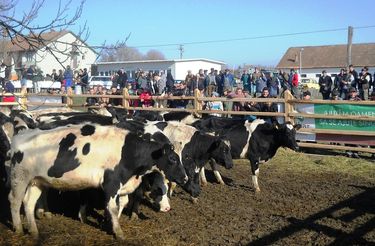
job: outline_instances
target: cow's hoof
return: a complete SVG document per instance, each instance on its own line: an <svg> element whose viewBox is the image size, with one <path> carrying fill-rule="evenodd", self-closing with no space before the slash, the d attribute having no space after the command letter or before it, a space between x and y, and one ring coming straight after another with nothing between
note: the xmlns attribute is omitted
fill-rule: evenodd
<svg viewBox="0 0 375 246"><path fill-rule="evenodd" d="M201 186L203 187L207 186L208 183L206 182L201 182Z"/></svg>
<svg viewBox="0 0 375 246"><path fill-rule="evenodd" d="M256 188L255 191L257 194L260 193L260 188Z"/></svg>
<svg viewBox="0 0 375 246"><path fill-rule="evenodd" d="M37 219L42 219L44 215L44 210L41 209L37 209L37 210L35 214Z"/></svg>
<svg viewBox="0 0 375 246"><path fill-rule="evenodd" d="M22 227L18 228L14 228L15 233L19 235L24 235L24 232Z"/></svg>
<svg viewBox="0 0 375 246"><path fill-rule="evenodd" d="M225 182L223 181L219 181L220 186L221 185L225 185Z"/></svg>
<svg viewBox="0 0 375 246"><path fill-rule="evenodd" d="M50 219L52 218L52 213L50 212L45 212L44 215L45 218Z"/></svg>
<svg viewBox="0 0 375 246"><path fill-rule="evenodd" d="M137 213L133 212L132 213L130 217L130 220L135 221L139 219L139 217Z"/></svg>
<svg viewBox="0 0 375 246"><path fill-rule="evenodd" d="M39 235L37 231L30 231L30 234L33 240L38 240L39 239Z"/></svg>
<svg viewBox="0 0 375 246"><path fill-rule="evenodd" d="M192 197L191 196L191 200L193 204L197 204L198 202L198 198Z"/></svg>
<svg viewBox="0 0 375 246"><path fill-rule="evenodd" d="M116 233L115 236L116 240L124 242L122 241L125 241L125 234L124 236L123 232L119 233Z"/></svg>

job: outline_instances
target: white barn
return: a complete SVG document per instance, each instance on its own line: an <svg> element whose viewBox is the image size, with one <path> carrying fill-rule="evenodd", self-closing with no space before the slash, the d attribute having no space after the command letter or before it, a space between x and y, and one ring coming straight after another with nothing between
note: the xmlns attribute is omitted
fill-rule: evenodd
<svg viewBox="0 0 375 246"><path fill-rule="evenodd" d="M123 69L127 72L129 78L135 78L135 72L139 69L146 71L158 72L163 71L165 72L170 71L175 80L184 80L188 70L191 70L193 74L198 73L199 69L208 70L209 72L211 68L220 71L225 64L224 62L201 58L195 59L186 59L164 60L156 60L134 61L108 62L98 62L94 64L91 69L91 75L112 75L118 71L118 70Z"/></svg>

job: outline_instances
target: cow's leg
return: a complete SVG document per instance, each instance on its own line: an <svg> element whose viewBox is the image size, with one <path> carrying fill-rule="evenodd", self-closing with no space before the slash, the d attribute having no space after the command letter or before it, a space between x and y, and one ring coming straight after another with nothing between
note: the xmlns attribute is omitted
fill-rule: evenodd
<svg viewBox="0 0 375 246"><path fill-rule="evenodd" d="M217 169L217 164L215 160L213 159L211 159L210 162L211 169L212 169L217 180L220 184L225 185L224 181L223 181L221 176L218 170Z"/></svg>
<svg viewBox="0 0 375 246"><path fill-rule="evenodd" d="M207 180L205 174L205 169L203 166L200 170L200 181L202 186L206 186L207 184Z"/></svg>
<svg viewBox="0 0 375 246"><path fill-rule="evenodd" d="M43 189L39 201L36 203L40 205L39 206L36 210L36 216L39 220L40 219L43 217L51 218L51 212L49 212L48 203L47 201L48 189Z"/></svg>
<svg viewBox="0 0 375 246"><path fill-rule="evenodd" d="M21 177L15 177L11 182L11 190L8 196L8 198L10 203L11 215L12 217L13 227L16 232L16 233L23 234L23 230L21 220L20 214L20 210L25 193L28 185L28 181L26 179L18 180L16 179L21 179Z"/></svg>
<svg viewBox="0 0 375 246"><path fill-rule="evenodd" d="M123 209L127 206L129 202L129 198L128 195L123 195L125 196L120 196L119 199L119 207L118 218L119 220L122 214Z"/></svg>
<svg viewBox="0 0 375 246"><path fill-rule="evenodd" d="M172 195L175 188L176 188L177 184L174 182L170 182L169 180L168 185L168 196L170 199Z"/></svg>
<svg viewBox="0 0 375 246"><path fill-rule="evenodd" d="M252 181L256 192L260 192L260 189L258 183L259 167L259 162L255 160L250 159L252 175Z"/></svg>
<svg viewBox="0 0 375 246"><path fill-rule="evenodd" d="M35 207L38 200L38 199L42 193L42 191L38 186L34 185L29 185L28 190L27 188L26 194L23 201L24 203L24 208L29 227L29 231L31 235L35 238L39 237L38 236L38 230L36 225L34 213L35 211Z"/></svg>
<svg viewBox="0 0 375 246"><path fill-rule="evenodd" d="M120 240L124 240L125 238L124 234L120 226L118 218L119 209L116 203L116 200L118 195L117 194L112 197L109 197L109 199L107 199L107 210L109 214L112 223L112 227L113 233L114 233L116 238Z"/></svg>
<svg viewBox="0 0 375 246"><path fill-rule="evenodd" d="M80 204L80 206L78 216L82 224L83 223L87 224L87 203L83 203L85 204Z"/></svg>

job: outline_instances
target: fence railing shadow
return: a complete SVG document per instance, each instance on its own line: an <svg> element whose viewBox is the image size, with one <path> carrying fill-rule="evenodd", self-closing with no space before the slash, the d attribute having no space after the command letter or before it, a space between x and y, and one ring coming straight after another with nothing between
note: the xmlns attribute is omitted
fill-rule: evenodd
<svg viewBox="0 0 375 246"><path fill-rule="evenodd" d="M318 233L322 233L334 239L329 245L373 245L375 242L370 242L363 237L369 232L374 231L375 227L375 188L371 187L356 187L365 190L360 193L319 212L312 215L304 219L298 219L291 217L287 219L290 224L269 234L248 243L248 245L267 245L280 243L279 241L304 230L314 231ZM364 223L356 227L352 232L348 232L325 225L319 223L318 221L326 218L338 220L348 223L353 221L365 214L371 214L371 217ZM346 209L348 208L352 210L350 212L340 216L336 216L335 213L342 209Z"/></svg>

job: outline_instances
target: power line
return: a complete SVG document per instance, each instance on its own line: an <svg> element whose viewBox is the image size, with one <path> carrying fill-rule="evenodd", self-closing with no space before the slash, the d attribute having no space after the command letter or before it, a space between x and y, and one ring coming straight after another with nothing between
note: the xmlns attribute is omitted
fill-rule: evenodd
<svg viewBox="0 0 375 246"><path fill-rule="evenodd" d="M227 39L215 40L200 41L188 42L184 42L174 43L164 44L148 45L130 46L128 47L135 48L142 48L161 47L172 46L187 45L202 44L217 43L230 42L237 41L252 40L270 38L293 36L310 34L321 33L333 32L342 31L347 31L347 27L344 28L328 29L327 29L311 31L301 32L288 33L280 34L267 35L250 37L238 38ZM368 25L370 26L365 26L353 27L354 29L358 29L375 28L375 25Z"/></svg>

